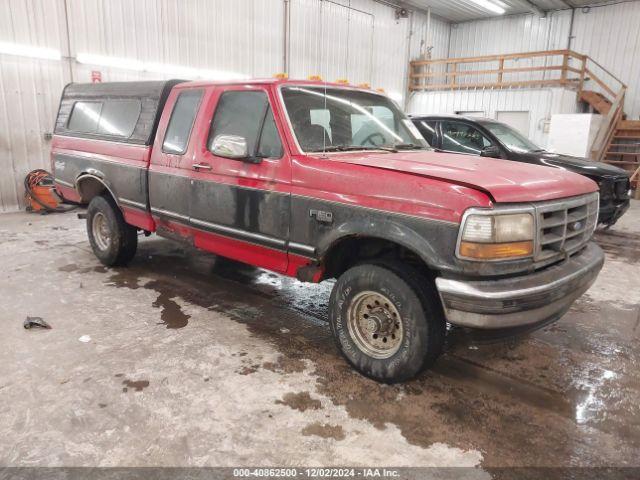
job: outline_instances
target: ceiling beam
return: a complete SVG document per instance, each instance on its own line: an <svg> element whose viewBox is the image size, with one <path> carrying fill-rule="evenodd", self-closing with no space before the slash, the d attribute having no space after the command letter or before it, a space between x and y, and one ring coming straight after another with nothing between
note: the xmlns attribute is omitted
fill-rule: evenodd
<svg viewBox="0 0 640 480"><path fill-rule="evenodd" d="M547 13L546 11L542 9L531 0L512 0L512 2L518 4L527 9L531 12L536 14L542 18L546 17Z"/></svg>

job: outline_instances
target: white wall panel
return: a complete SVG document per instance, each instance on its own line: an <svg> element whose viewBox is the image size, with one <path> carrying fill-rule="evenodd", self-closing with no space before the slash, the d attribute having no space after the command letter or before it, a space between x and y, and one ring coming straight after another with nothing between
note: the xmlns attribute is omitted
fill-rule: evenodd
<svg viewBox="0 0 640 480"><path fill-rule="evenodd" d="M354 84L367 83L373 88L382 88L397 97L402 97L407 69L407 48L409 19L395 19L395 10L372 0L343 0L339 1L315 0L291 0L291 9L290 78L305 78L311 75L319 75L330 82L344 77Z"/></svg>
<svg viewBox="0 0 640 480"><path fill-rule="evenodd" d="M283 69L283 27L284 5L283 0L218 0L214 3L206 0L140 0L133 2L126 0L68 0L69 8L72 55L88 54L130 59L172 65L216 70L256 77L270 76ZM90 81L84 74L92 69L79 69L80 81ZM148 74L140 74L140 78L149 78ZM108 75L115 69L106 69ZM103 81L111 80L107 74ZM176 76L168 72L166 76Z"/></svg>
<svg viewBox="0 0 640 480"><path fill-rule="evenodd" d="M602 7L592 8L588 11L576 10L574 24L572 49L590 56L628 85L628 89L625 110L630 119L640 119L640 2L635 1Z"/></svg>
<svg viewBox="0 0 640 480"><path fill-rule="evenodd" d="M26 173L37 168L48 168L49 147L44 138L45 132L51 132L62 88L69 79L67 61L31 59L12 55L0 55L0 212L13 210L23 203L24 192L22 183ZM62 1L44 0L32 1L13 0L0 2L0 41L60 50L64 50L64 12Z"/></svg>

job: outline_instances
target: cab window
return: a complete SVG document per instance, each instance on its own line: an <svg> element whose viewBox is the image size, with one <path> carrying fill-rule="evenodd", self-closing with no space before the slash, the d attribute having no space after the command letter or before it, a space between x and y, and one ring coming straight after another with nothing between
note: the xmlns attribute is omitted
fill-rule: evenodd
<svg viewBox="0 0 640 480"><path fill-rule="evenodd" d="M186 151L190 135L199 106L203 94L202 90L188 90L180 93L174 106L164 140L162 149L165 153L174 154L182 154Z"/></svg>
<svg viewBox="0 0 640 480"><path fill-rule="evenodd" d="M283 154L283 147L276 127L275 120L266 93L261 91L227 91L220 96L213 119L208 142L210 152L215 138L220 135L233 135L245 138L249 155L267 158L280 158Z"/></svg>
<svg viewBox="0 0 640 480"><path fill-rule="evenodd" d="M471 125L460 122L450 121L445 121L441 123L442 133L442 149L448 151L479 155L484 148L492 145L492 142L476 128Z"/></svg>

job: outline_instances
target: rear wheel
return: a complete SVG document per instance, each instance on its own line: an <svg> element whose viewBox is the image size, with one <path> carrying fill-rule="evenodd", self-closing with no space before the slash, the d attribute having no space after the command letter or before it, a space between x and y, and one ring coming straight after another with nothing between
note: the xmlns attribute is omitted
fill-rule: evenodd
<svg viewBox="0 0 640 480"><path fill-rule="evenodd" d="M95 255L105 266L122 266L128 264L132 259L137 249L137 229L126 223L121 212L111 197L97 196L91 200L87 212L87 229L89 240Z"/></svg>
<svg viewBox="0 0 640 480"><path fill-rule="evenodd" d="M433 363L442 351L445 335L445 321L439 299L431 282L410 267L398 263L361 264L348 270L337 281L332 292L330 302L330 322L337 345L350 364L363 374L378 381L392 383L409 379Z"/></svg>

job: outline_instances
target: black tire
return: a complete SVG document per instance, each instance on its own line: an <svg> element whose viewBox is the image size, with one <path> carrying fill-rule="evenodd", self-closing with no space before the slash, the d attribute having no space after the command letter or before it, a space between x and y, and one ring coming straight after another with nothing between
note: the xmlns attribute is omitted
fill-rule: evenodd
<svg viewBox="0 0 640 480"><path fill-rule="evenodd" d="M125 266L131 261L137 251L137 228L126 223L121 211L110 196L96 196L90 201L87 212L87 231L92 250L101 263L108 267L115 266ZM97 238L94 234L94 223L98 224L103 225L108 236L101 236Z"/></svg>
<svg viewBox="0 0 640 480"><path fill-rule="evenodd" d="M330 323L336 344L349 363L363 375L383 383L396 383L412 378L424 369L432 365L441 353L444 345L446 325L440 301L432 282L411 267L397 263L373 263L359 265L347 270L337 281L331 294L329 308ZM382 317L387 326L382 335L401 330L400 340L393 340L397 350L383 353L390 356L384 358L375 357L362 346L363 341L357 339L358 335L355 330L361 331L349 321L350 310L371 312L369 302L368 298L381 298L372 296L371 291L390 299L390 304L381 305L382 313L377 312L372 316ZM401 318L392 328L387 325L395 319L394 312Z"/></svg>

